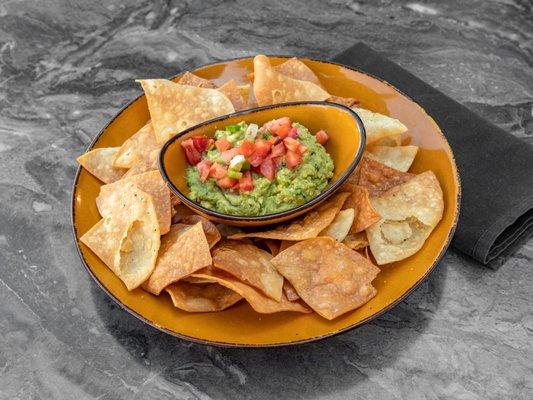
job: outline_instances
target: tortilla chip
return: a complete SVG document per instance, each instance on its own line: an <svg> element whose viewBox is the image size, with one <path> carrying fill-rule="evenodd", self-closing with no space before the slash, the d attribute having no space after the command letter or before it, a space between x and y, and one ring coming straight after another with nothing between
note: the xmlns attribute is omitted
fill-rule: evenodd
<svg viewBox="0 0 533 400"><path fill-rule="evenodd" d="M267 57L263 55L259 55L254 58L254 81L253 88L256 100L260 106L296 101L317 100L327 100L330 96L324 89L312 82L294 79L280 73L275 70L271 65Z"/></svg>
<svg viewBox="0 0 533 400"><path fill-rule="evenodd" d="M233 305L242 299L242 296L232 290L225 287L217 283L199 284L194 284L181 281L172 284L165 288L169 294L175 307L190 312L212 312L221 311Z"/></svg>
<svg viewBox="0 0 533 400"><path fill-rule="evenodd" d="M441 219L444 207L442 191L438 181L433 172L427 171L413 178L407 182L391 189L380 197L371 200L374 208L381 214L382 218L379 222L369 227L366 231L371 251L378 264L384 264L404 259L415 253L420 249L431 232Z"/></svg>
<svg viewBox="0 0 533 400"><path fill-rule="evenodd" d="M235 110L236 111L240 111L248 108L247 102L246 102L241 93L241 92L237 86L235 80L232 79L217 89L226 96L231 102Z"/></svg>
<svg viewBox="0 0 533 400"><path fill-rule="evenodd" d="M347 107L353 107L359 104L359 102L357 99L353 98L337 96L336 96L331 95L326 101L343 105Z"/></svg>
<svg viewBox="0 0 533 400"><path fill-rule="evenodd" d="M160 147L156 142L155 136L151 122L148 123L124 142L115 155L113 161L113 166L117 168L131 168L137 163L147 158L152 151L156 150Z"/></svg>
<svg viewBox="0 0 533 400"><path fill-rule="evenodd" d="M124 174L122 178L126 178L143 173L149 171L158 170L159 148L151 152L146 158L142 159L135 164Z"/></svg>
<svg viewBox="0 0 533 400"><path fill-rule="evenodd" d="M365 154L369 157L374 159L382 163L387 166L403 172L407 172L411 166L416 156L419 147L412 145L408 145L406 146L391 147L387 146L372 146Z"/></svg>
<svg viewBox="0 0 533 400"><path fill-rule="evenodd" d="M124 282L129 291L141 285L150 275L154 269L160 242L160 235L158 222L156 216L156 211L150 196L141 190L132 182L125 184L120 194L120 198L113 205L113 209L110 216L102 219L79 239L89 248Z"/></svg>
<svg viewBox="0 0 533 400"><path fill-rule="evenodd" d="M153 294L158 295L167 286L207 266L211 265L212 260L208 243L202 227L202 223L200 222L192 226L182 224L172 225L170 231L161 240L161 246L154 271L153 272L143 286L143 288Z"/></svg>
<svg viewBox="0 0 533 400"><path fill-rule="evenodd" d="M355 213L354 208L347 208L339 212L331 224L318 235L321 236L328 236L334 239L339 242L342 242L349 232L352 225L354 221Z"/></svg>
<svg viewBox="0 0 533 400"><path fill-rule="evenodd" d="M77 158L78 163L86 170L104 183L111 183L120 179L126 171L125 169L113 167L113 159L119 148L117 147L111 147L107 148L100 148L94 149L82 155Z"/></svg>
<svg viewBox="0 0 533 400"><path fill-rule="evenodd" d="M180 78L177 83L181 85L185 85L204 88L213 88L211 89L217 88L215 84L209 80L200 77L190 72L186 71Z"/></svg>
<svg viewBox="0 0 533 400"><path fill-rule="evenodd" d="M281 225L272 230L259 232L247 233L237 233L229 237L232 239L241 239L247 237L256 237L266 239L291 240L294 241L303 240L315 237L330 224L335 218L349 194L348 192L337 193L316 208L308 212L303 216L284 225Z"/></svg>
<svg viewBox="0 0 533 400"><path fill-rule="evenodd" d="M370 284L379 272L378 268L356 252L328 237L318 237L295 244L272 259L272 263L283 276L291 283L302 300L321 316L329 320L361 306L370 300L376 293L376 289Z"/></svg>
<svg viewBox="0 0 533 400"><path fill-rule="evenodd" d="M205 269L193 275L193 277L209 279L213 279L220 284L236 292L246 299L246 300L256 312L266 314L274 313L284 311L291 311L305 313L311 313L310 309L300 302L292 302L288 300L284 293L282 293L281 300L278 302L266 296L259 290L240 281L231 275L223 271L210 269Z"/></svg>
<svg viewBox="0 0 533 400"><path fill-rule="evenodd" d="M373 142L371 146L383 146L392 147L401 146L402 142L401 133L396 133L398 134L391 135L378 140L374 142Z"/></svg>
<svg viewBox="0 0 533 400"><path fill-rule="evenodd" d="M213 255L213 266L226 272L229 273L245 283L249 284L260 290L269 297L277 301L281 300L282 293L283 279L271 264L270 260L273 256L253 245L247 244L232 240L226 242L222 245L214 250Z"/></svg>
<svg viewBox="0 0 533 400"><path fill-rule="evenodd" d="M271 254L274 256L278 254L280 250L281 244L281 242L276 240L266 239L264 241L265 244L268 248Z"/></svg>
<svg viewBox="0 0 533 400"><path fill-rule="evenodd" d="M278 72L293 79L298 80L311 82L320 87L323 88L323 86L318 77L304 62L295 57L293 57L287 61L272 68Z"/></svg>
<svg viewBox="0 0 533 400"><path fill-rule="evenodd" d="M372 206L367 189L360 186L354 186L351 194L346 200L342 208L353 208L355 211L355 217L350 229L349 230L349 234L354 234L364 230L381 219L381 217Z"/></svg>
<svg viewBox="0 0 533 400"><path fill-rule="evenodd" d="M186 225L194 225L199 222L202 222L202 227L210 248L212 248L216 243L220 241L221 236L218 230L214 224L206 218L196 214L191 214L189 215L182 216L179 222Z"/></svg>
<svg viewBox="0 0 533 400"><path fill-rule="evenodd" d="M407 127L398 120L393 118L358 107L351 108L359 115L365 127L366 135L366 145L369 146L382 139L391 136L403 133L403 132L407 131Z"/></svg>
<svg viewBox="0 0 533 400"><path fill-rule="evenodd" d="M359 185L367 189L370 197L377 197L394 187L402 184L412 179L415 175L410 173L402 172L393 168L388 167L380 162L369 157L364 156L362 159L359 180Z"/></svg>
<svg viewBox="0 0 533 400"><path fill-rule="evenodd" d="M123 188L130 183L133 183L146 193L151 196L156 212L157 217L159 224L160 234L165 234L170 230L171 216L170 191L158 171L151 171L145 173L122 179L111 184L103 185L100 189L99 195L96 199L96 203L99 211L102 217L108 217L113 211L116 205L116 202L121 201Z"/></svg>
<svg viewBox="0 0 533 400"><path fill-rule="evenodd" d="M246 84L244 85L238 85L237 87L246 104L249 105L250 101L250 89L251 85L250 84Z"/></svg>
<svg viewBox="0 0 533 400"><path fill-rule="evenodd" d="M365 232L363 231L364 232L360 232L353 234L348 234L345 238L342 243L353 250L359 250L364 248L368 246L369 245L367 237Z"/></svg>
<svg viewBox="0 0 533 400"><path fill-rule="evenodd" d="M161 145L174 135L201 122L223 115L234 112L233 106L228 98L216 89L201 88L179 84L163 79L152 79L148 80L139 80L145 93L157 142Z"/></svg>
<svg viewBox="0 0 533 400"><path fill-rule="evenodd" d="M283 290L286 296L289 301L295 301L299 299L300 299L300 297L290 282L286 279L284 279Z"/></svg>

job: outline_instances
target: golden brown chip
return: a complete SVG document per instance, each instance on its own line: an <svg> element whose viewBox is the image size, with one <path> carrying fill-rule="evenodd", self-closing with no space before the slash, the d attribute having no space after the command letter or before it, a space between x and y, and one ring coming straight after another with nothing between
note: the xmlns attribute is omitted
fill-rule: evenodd
<svg viewBox="0 0 533 400"><path fill-rule="evenodd" d="M191 214L182 216L179 221L182 224L190 225L194 225L200 221L210 248L212 248L216 243L220 241L221 236L218 230L214 224L206 218L196 214Z"/></svg>
<svg viewBox="0 0 533 400"><path fill-rule="evenodd" d="M347 208L340 211L330 225L323 230L318 236L329 236L337 241L342 242L346 236L349 232L352 225L354 221L355 212L353 208Z"/></svg>
<svg viewBox="0 0 533 400"><path fill-rule="evenodd" d="M256 312L266 314L274 313L284 311L291 311L305 313L311 313L310 309L300 302L293 302L288 300L283 292L282 294L281 301L278 302L266 296L259 290L240 281L231 275L219 270L206 269L194 274L193 277L209 279L213 279L220 284L240 294L251 306Z"/></svg>
<svg viewBox="0 0 533 400"><path fill-rule="evenodd" d="M132 168L134 165L148 157L153 150L158 150L160 146L156 142L155 136L151 122L148 123L124 142L115 155L113 161L113 166L117 168Z"/></svg>
<svg viewBox="0 0 533 400"><path fill-rule="evenodd" d="M365 127L366 135L366 145L369 146L382 139L392 136L400 134L407 131L407 127L398 120L393 118L358 107L351 108L359 115Z"/></svg>
<svg viewBox="0 0 533 400"><path fill-rule="evenodd" d="M289 301L295 301L299 299L300 299L300 297L290 282L286 279L284 279L283 290L286 296Z"/></svg>
<svg viewBox="0 0 533 400"><path fill-rule="evenodd" d="M160 145L165 142L175 134L199 123L216 117L234 112L233 106L228 98L216 89L202 88L185 85L181 85L165 79L150 79L148 80L139 80L145 93L157 141Z"/></svg>
<svg viewBox="0 0 533 400"><path fill-rule="evenodd" d="M373 142L370 147L377 146L383 146L392 147L401 146L402 142L401 133L396 133L398 134L391 135L378 140Z"/></svg>
<svg viewBox="0 0 533 400"><path fill-rule="evenodd" d="M413 174L399 171L393 168L388 167L378 161L368 157L362 157L359 180L359 185L367 189L370 197L377 197L394 187L402 184L413 178L415 175Z"/></svg>
<svg viewBox="0 0 533 400"><path fill-rule="evenodd" d="M365 231L353 234L348 234L342 243L353 250L359 250L364 248L368 246L369 245Z"/></svg>
<svg viewBox="0 0 533 400"><path fill-rule="evenodd" d="M122 178L125 178L140 174L149 171L158 170L158 166L159 148L151 152L146 158L142 159L135 164L124 174Z"/></svg>
<svg viewBox="0 0 533 400"><path fill-rule="evenodd" d="M444 207L442 190L436 177L433 172L427 171L413 178L402 185L394 187L379 197L371 200L374 208L381 214L382 218L379 222L369 227L366 231L371 251L379 265L397 261L405 258L415 253L420 249L431 232L441 219Z"/></svg>
<svg viewBox="0 0 533 400"><path fill-rule="evenodd" d="M270 251L270 253L274 256L278 254L280 250L281 244L281 242L277 240L267 239L265 239L264 242Z"/></svg>
<svg viewBox="0 0 533 400"><path fill-rule="evenodd" d="M352 225L349 231L350 234L354 234L363 231L369 226L380 220L380 216L372 206L367 189L360 186L353 186L351 195L346 200L342 208L353 208L355 211L355 217Z"/></svg>
<svg viewBox="0 0 533 400"><path fill-rule="evenodd" d="M221 311L233 305L242 299L242 296L232 290L217 283L197 284L180 281L167 286L165 289L169 294L173 302L174 306L185 311L192 312L212 312Z"/></svg>
<svg viewBox="0 0 533 400"><path fill-rule="evenodd" d="M204 88L216 88L215 84L209 80L200 77L190 72L186 71L180 78L177 83L181 85L185 85Z"/></svg>
<svg viewBox="0 0 533 400"><path fill-rule="evenodd" d="M349 194L348 192L337 193L329 199L323 202L321 205L305 214L305 216L292 221L287 224L278 226L274 230L249 233L237 233L229 237L232 239L240 239L246 237L255 237L267 239L290 240L294 241L303 240L315 237L331 223L338 213Z"/></svg>
<svg viewBox="0 0 533 400"><path fill-rule="evenodd" d="M171 216L170 191L158 171L152 171L125 178L113 183L101 186L99 195L96 199L96 203L99 211L102 217L108 217L115 208L117 202L122 201L122 191L127 184L133 183L146 193L151 196L156 212L159 224L160 234L164 234L168 232L170 228Z"/></svg>
<svg viewBox="0 0 533 400"><path fill-rule="evenodd" d="M207 266L211 265L212 260L208 243L202 227L202 223L200 222L192 226L182 224L172 225L170 231L162 237L161 244L155 268L148 280L144 283L143 288L151 293L158 295L167 286Z"/></svg>
<svg viewBox="0 0 533 400"><path fill-rule="evenodd" d="M316 84L308 81L294 79L278 72L271 66L267 57L263 55L259 55L254 58L254 81L253 88L256 100L260 106L296 101L317 100L325 100L331 96L326 91Z"/></svg>
<svg viewBox="0 0 533 400"><path fill-rule="evenodd" d="M100 148L94 149L82 155L77 158L78 163L91 174L100 180L105 183L111 183L120 179L126 171L125 169L113 167L113 159L119 148L117 147L110 147L108 148Z"/></svg>
<svg viewBox="0 0 533 400"><path fill-rule="evenodd" d="M213 266L226 272L234 276L240 280L255 287L274 300L280 301L282 294L283 279L271 264L270 260L273 256L253 245L231 240L224 243L213 251Z"/></svg>
<svg viewBox="0 0 533 400"><path fill-rule="evenodd" d="M302 61L297 58L293 57L287 61L274 67L273 66L274 70L284 75L297 80L312 82L313 83L320 87L324 87L323 86L316 74Z"/></svg>
<svg viewBox="0 0 533 400"><path fill-rule="evenodd" d="M141 190L131 182L124 186L120 194L121 198L113 206L110 216L102 219L79 239L79 240L92 250L125 284L129 291L142 284L153 271L160 243L160 233L155 209L150 196Z"/></svg>
<svg viewBox="0 0 533 400"><path fill-rule="evenodd" d="M273 258L272 262L279 272L291 283L302 300L321 316L329 320L361 306L367 302L376 294L376 289L370 284L379 272L377 267L356 252L328 237L318 237L297 243Z"/></svg>
<svg viewBox="0 0 533 400"><path fill-rule="evenodd" d="M405 146L399 146L395 147L383 146L373 146L369 148L365 155L378 161L389 167L396 169L403 172L407 172L411 166L416 156L418 150L418 146L409 145Z"/></svg>
<svg viewBox="0 0 533 400"><path fill-rule="evenodd" d="M217 89L226 96L231 102L235 110L236 111L240 111L248 108L247 103L243 97L240 90L236 84L235 80L232 79Z"/></svg>
<svg viewBox="0 0 533 400"><path fill-rule="evenodd" d="M238 85L237 87L240 93L248 107L246 108L249 108L250 100L251 100L250 95L250 89L251 85L250 84L246 84L244 85Z"/></svg>

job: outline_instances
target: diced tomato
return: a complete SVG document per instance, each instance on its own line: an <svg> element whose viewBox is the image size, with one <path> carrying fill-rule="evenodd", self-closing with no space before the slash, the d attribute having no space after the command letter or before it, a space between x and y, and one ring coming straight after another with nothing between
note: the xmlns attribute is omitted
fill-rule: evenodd
<svg viewBox="0 0 533 400"><path fill-rule="evenodd" d="M287 137L292 128L291 124L291 120L287 117L283 117L278 119L274 120L268 122L264 125L265 129L282 138Z"/></svg>
<svg viewBox="0 0 533 400"><path fill-rule="evenodd" d="M244 140L240 146L239 149L239 154L241 154L247 157L251 156L253 154L255 147L254 143L250 141L246 140Z"/></svg>
<svg viewBox="0 0 533 400"><path fill-rule="evenodd" d="M289 131L288 137L290 137L296 139L299 135L298 131L295 127L291 128L290 133Z"/></svg>
<svg viewBox="0 0 533 400"><path fill-rule="evenodd" d="M281 138L277 136L271 135L273 136L271 136L266 140L273 145L274 145L280 142Z"/></svg>
<svg viewBox="0 0 533 400"><path fill-rule="evenodd" d="M268 141L262 140L258 140L255 142L255 146L253 154L247 158L249 162L252 166L259 166L266 157L270 151L271 145Z"/></svg>
<svg viewBox="0 0 533 400"><path fill-rule="evenodd" d="M239 181L237 180L226 176L224 178L217 180L217 185L222 188L225 189L230 189L234 187Z"/></svg>
<svg viewBox="0 0 533 400"><path fill-rule="evenodd" d="M227 150L231 149L232 145L225 137L222 137L216 141L215 144L216 147L219 153L220 152L221 153Z"/></svg>
<svg viewBox="0 0 533 400"><path fill-rule="evenodd" d="M272 147L271 156L274 157L278 157L283 155L284 153L285 155L285 146L283 143L279 143Z"/></svg>
<svg viewBox="0 0 533 400"><path fill-rule="evenodd" d="M272 160L274 163L276 170L279 169L280 165L281 165L282 157L283 156L278 156L280 157L272 157Z"/></svg>
<svg viewBox="0 0 533 400"><path fill-rule="evenodd" d="M307 151L307 147L303 144L300 143L299 145L299 149L298 150L300 154L302 154L306 152Z"/></svg>
<svg viewBox="0 0 533 400"><path fill-rule="evenodd" d="M275 178L276 172L275 164L271 157L266 157L261 164L260 169L260 173L267 178L267 179L272 180Z"/></svg>
<svg viewBox="0 0 533 400"><path fill-rule="evenodd" d="M180 143L181 146L185 152L186 157L190 165L194 165L198 164L201 160L202 159L201 154L196 148L191 137L190 139L185 140Z"/></svg>
<svg viewBox="0 0 533 400"><path fill-rule="evenodd" d="M253 191L254 187L251 174L250 171L245 171L239 181L239 190L242 192L249 191Z"/></svg>
<svg viewBox="0 0 533 400"><path fill-rule="evenodd" d="M232 149L224 151L225 152L220 153L221 158L227 163L229 164L229 163L232 159L234 157L238 154L239 150L238 148L232 148Z"/></svg>
<svg viewBox="0 0 533 400"><path fill-rule="evenodd" d="M329 135L323 130L321 130L317 132L315 136L316 141L320 144L323 145L328 141L329 137Z"/></svg>
<svg viewBox="0 0 533 400"><path fill-rule="evenodd" d="M288 168L292 169L296 167L302 162L302 158L300 153L289 150L286 154L285 156L285 160Z"/></svg>
<svg viewBox="0 0 533 400"><path fill-rule="evenodd" d="M199 162L196 166L200 174L200 179L203 183L209 177L211 165L212 165L212 161L211 160L203 159L203 160Z"/></svg>
<svg viewBox="0 0 533 400"><path fill-rule="evenodd" d="M299 150L300 142L296 139L290 137L286 137L283 142L285 146L287 149L288 150L295 152L299 152Z"/></svg>
<svg viewBox="0 0 533 400"><path fill-rule="evenodd" d="M224 166L218 163L214 163L210 168L209 172L209 176L217 180L226 177L227 173L227 168Z"/></svg>
<svg viewBox="0 0 533 400"><path fill-rule="evenodd" d="M201 135L203 136L192 136L192 141L197 151L201 153L205 151L213 142L213 139L209 139L208 137Z"/></svg>

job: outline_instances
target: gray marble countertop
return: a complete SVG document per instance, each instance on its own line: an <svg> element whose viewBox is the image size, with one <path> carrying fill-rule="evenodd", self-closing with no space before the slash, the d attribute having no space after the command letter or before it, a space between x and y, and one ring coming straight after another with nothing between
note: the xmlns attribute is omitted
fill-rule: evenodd
<svg viewBox="0 0 533 400"><path fill-rule="evenodd" d="M155 331L120 309L92 282L79 261L70 232L69 195L78 156L111 116L140 91L133 78L165 76L215 60L265 52L328 58L356 41L363 41L465 105L527 142L533 145L533 5L527 0L423 2L287 1L222 1L182 2L166 1L2 0L0 4L0 399L524 399L533 399L533 240L524 239L497 269L486 268L451 249L431 276L404 302L372 323L349 333L301 347L257 350L215 348L192 344Z"/></svg>

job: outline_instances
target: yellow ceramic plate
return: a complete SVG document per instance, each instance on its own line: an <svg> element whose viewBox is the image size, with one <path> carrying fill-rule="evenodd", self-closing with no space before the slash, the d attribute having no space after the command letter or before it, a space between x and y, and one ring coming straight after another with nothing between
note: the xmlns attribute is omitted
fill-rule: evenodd
<svg viewBox="0 0 533 400"><path fill-rule="evenodd" d="M373 283L377 290L377 295L365 305L332 321L325 320L316 314L279 313L268 315L255 313L244 301L224 312L210 313L188 313L176 309L167 295L154 296L140 289L128 292L122 282L85 246L78 239L101 218L94 203L102 183L84 170L79 169L74 183L72 210L73 229L82 262L96 282L119 304L134 315L149 324L171 334L191 340L211 344L233 346L272 346L302 343L333 335L364 324L392 307L408 295L428 274L436 266L449 244L457 221L460 195L460 183L452 152L440 129L421 107L389 84L367 74L337 64L309 59L302 60L316 73L328 92L338 96L357 98L363 107L398 119L408 127L408 132L403 135L403 144L413 144L421 147L410 172L419 173L430 169L434 171L443 189L445 206L443 218L418 253L402 261L383 266L381 272ZM89 148L119 146L150 119L145 97L141 96L125 107L99 134ZM199 68L193 73L220 84L232 78L239 84L248 84L246 75L253 70L252 58L221 62ZM285 61L287 57L272 57L271 62L278 64Z"/></svg>

